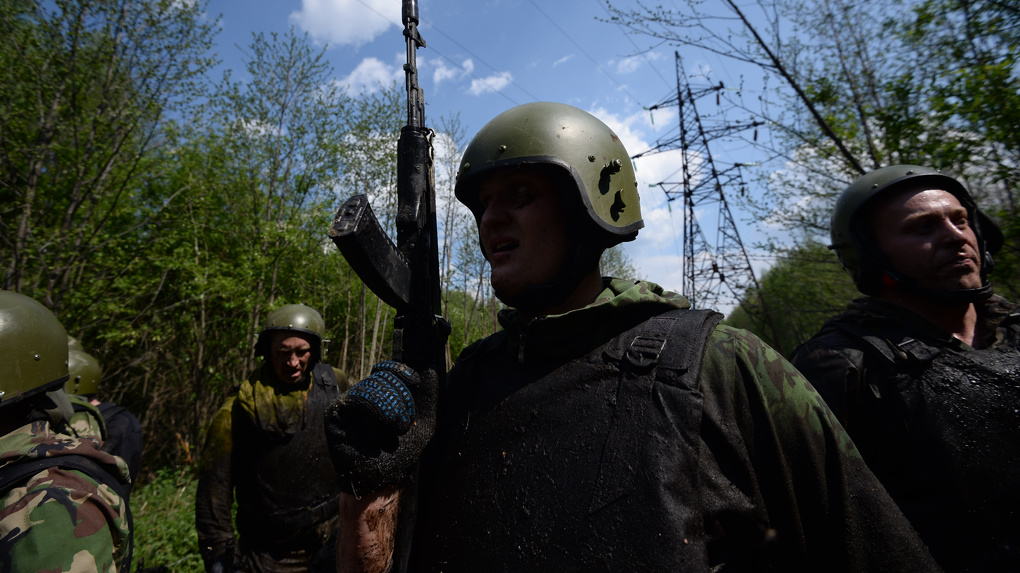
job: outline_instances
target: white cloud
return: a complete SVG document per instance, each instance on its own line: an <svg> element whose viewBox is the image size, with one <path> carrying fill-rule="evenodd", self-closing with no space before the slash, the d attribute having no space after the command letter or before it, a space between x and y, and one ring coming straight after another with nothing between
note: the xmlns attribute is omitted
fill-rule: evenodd
<svg viewBox="0 0 1020 573"><path fill-rule="evenodd" d="M395 81L402 81L404 77L404 70L398 66L387 64L373 57L363 59L356 68L347 76L337 81L341 88L355 94L362 93L373 93L381 87L388 86Z"/></svg>
<svg viewBox="0 0 1020 573"><path fill-rule="evenodd" d="M308 32L313 38L334 45L345 45L360 46L373 40L393 25L400 25L401 17L401 7L399 3L391 0L302 0L302 9L290 14L290 20L301 29Z"/></svg>
<svg viewBox="0 0 1020 573"><path fill-rule="evenodd" d="M497 92L501 90L513 81L513 75L509 72L499 72L486 78L476 79L472 80L469 92L472 95L480 95L491 92Z"/></svg>
<svg viewBox="0 0 1020 573"><path fill-rule="evenodd" d="M570 54L554 62L552 66L554 68L574 58L575 54Z"/></svg>
<svg viewBox="0 0 1020 573"><path fill-rule="evenodd" d="M455 80L463 77L471 73L474 69L474 65L471 59L464 60L460 68L448 66L443 60L433 59L427 62L436 66L433 75L433 81L436 86L445 81L450 80Z"/></svg>
<svg viewBox="0 0 1020 573"><path fill-rule="evenodd" d="M632 73L638 70L642 63L641 58L635 56L631 56L618 61L615 68L618 74L627 74Z"/></svg>

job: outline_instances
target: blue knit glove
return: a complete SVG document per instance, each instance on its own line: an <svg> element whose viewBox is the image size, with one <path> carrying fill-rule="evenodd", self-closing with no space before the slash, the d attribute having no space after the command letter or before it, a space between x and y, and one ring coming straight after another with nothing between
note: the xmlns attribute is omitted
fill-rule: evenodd
<svg viewBox="0 0 1020 573"><path fill-rule="evenodd" d="M404 364L393 361L383 361L373 367L371 374L344 393L326 409L325 424L327 441L342 490L360 496L404 481L417 464L422 451L434 433L438 378L433 370L419 374Z"/></svg>
<svg viewBox="0 0 1020 573"><path fill-rule="evenodd" d="M409 387L416 383L416 373L405 365L394 361L384 361L375 365L369 377L362 380L347 392L345 400L349 406L362 408L382 425L391 428L398 435L404 435L411 426L416 416L414 400Z"/></svg>

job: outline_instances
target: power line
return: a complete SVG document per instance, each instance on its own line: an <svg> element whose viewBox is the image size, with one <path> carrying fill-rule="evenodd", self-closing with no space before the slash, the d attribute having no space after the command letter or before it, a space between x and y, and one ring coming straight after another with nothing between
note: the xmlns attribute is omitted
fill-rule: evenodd
<svg viewBox="0 0 1020 573"><path fill-rule="evenodd" d="M641 56L649 67L662 81L665 86L671 89L675 86L660 73L658 68L651 62L647 56L648 50L640 48L634 40L631 34L627 33L621 22L616 22L616 26L620 32L630 43L636 51L636 54ZM612 14L603 0L594 0L603 10L610 19L612 19Z"/></svg>
<svg viewBox="0 0 1020 573"><path fill-rule="evenodd" d="M621 89L636 103L640 105L640 100L629 91L626 86L622 84L599 64L593 57L562 28L533 0L529 0L529 3L544 17L594 65L601 72Z"/></svg>
<svg viewBox="0 0 1020 573"><path fill-rule="evenodd" d="M433 47L429 48L439 56L466 74L492 88L488 81L475 75L447 56ZM403 29L403 23L395 21L380 12L368 4L363 0L356 0L364 7L395 26L399 29ZM470 54L471 52L467 50L449 36L443 32L432 23L426 20L424 22L448 39L459 46ZM501 90L495 89L492 90L505 98L514 105L518 105L518 102ZM511 79L510 84L516 87L533 99L537 101L538 99ZM494 71L498 73L497 70L479 58L477 59Z"/></svg>

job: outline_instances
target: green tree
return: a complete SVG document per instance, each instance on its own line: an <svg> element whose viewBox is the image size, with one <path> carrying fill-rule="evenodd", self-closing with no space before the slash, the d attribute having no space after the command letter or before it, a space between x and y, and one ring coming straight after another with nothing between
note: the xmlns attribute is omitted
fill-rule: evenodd
<svg viewBox="0 0 1020 573"><path fill-rule="evenodd" d="M626 9L609 5L612 18L637 34L714 53L759 67L767 85L757 108L737 100L733 104L770 128L766 136L745 142L757 150L758 157L740 158L747 162L762 158L755 178L758 192L746 194L745 203L757 220L767 222L773 233L784 237L773 248L789 247L790 241L827 241L829 218L836 196L862 172L893 163L913 163L936 166L964 179L984 207L1010 220L1015 217L1020 86L1017 65L1018 11L1014 5L993 0L907 0L890 5L872 0L783 0L772 2L704 4L693 0L670 8L640 4ZM1013 238L1003 258L1016 259L1017 239Z"/></svg>
<svg viewBox="0 0 1020 573"><path fill-rule="evenodd" d="M747 298L725 320L725 324L750 330L771 346L789 355L793 349L816 333L826 319L842 311L849 302L859 295L849 275L843 271L833 252L818 242L809 242L791 250L767 271L759 281L760 290L747 293ZM766 317L773 321L775 328L766 325Z"/></svg>
<svg viewBox="0 0 1020 573"><path fill-rule="evenodd" d="M209 50L217 25L204 19L204 2L97 0L25 1L0 3L0 176L0 257L4 262L3 287L33 296L54 310L65 323L90 322L89 315L105 320L132 320L140 305L140 293L154 287L152 281L126 281L124 269L144 262L144 229L159 212L138 203L144 188L164 175L166 166L155 159L164 142L161 131L166 118L187 114L195 97L203 95L202 78L215 61ZM91 303L97 300L116 301L122 307L96 313ZM175 189L158 201L160 208L173 203Z"/></svg>

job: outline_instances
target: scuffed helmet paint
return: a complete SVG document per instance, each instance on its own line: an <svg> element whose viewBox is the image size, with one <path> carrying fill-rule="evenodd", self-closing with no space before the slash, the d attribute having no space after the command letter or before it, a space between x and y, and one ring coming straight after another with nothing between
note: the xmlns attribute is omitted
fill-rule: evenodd
<svg viewBox="0 0 1020 573"><path fill-rule="evenodd" d="M533 164L558 166L574 182L577 194L589 218L596 224L598 237L603 248L634 239L643 226L637 185L633 164L619 137L604 123L592 115L572 106L556 103L540 102L520 105L502 113L487 123L475 136L466 148L458 172L455 190L456 197L471 210L478 220L481 215L477 184L480 175L497 168Z"/></svg>

